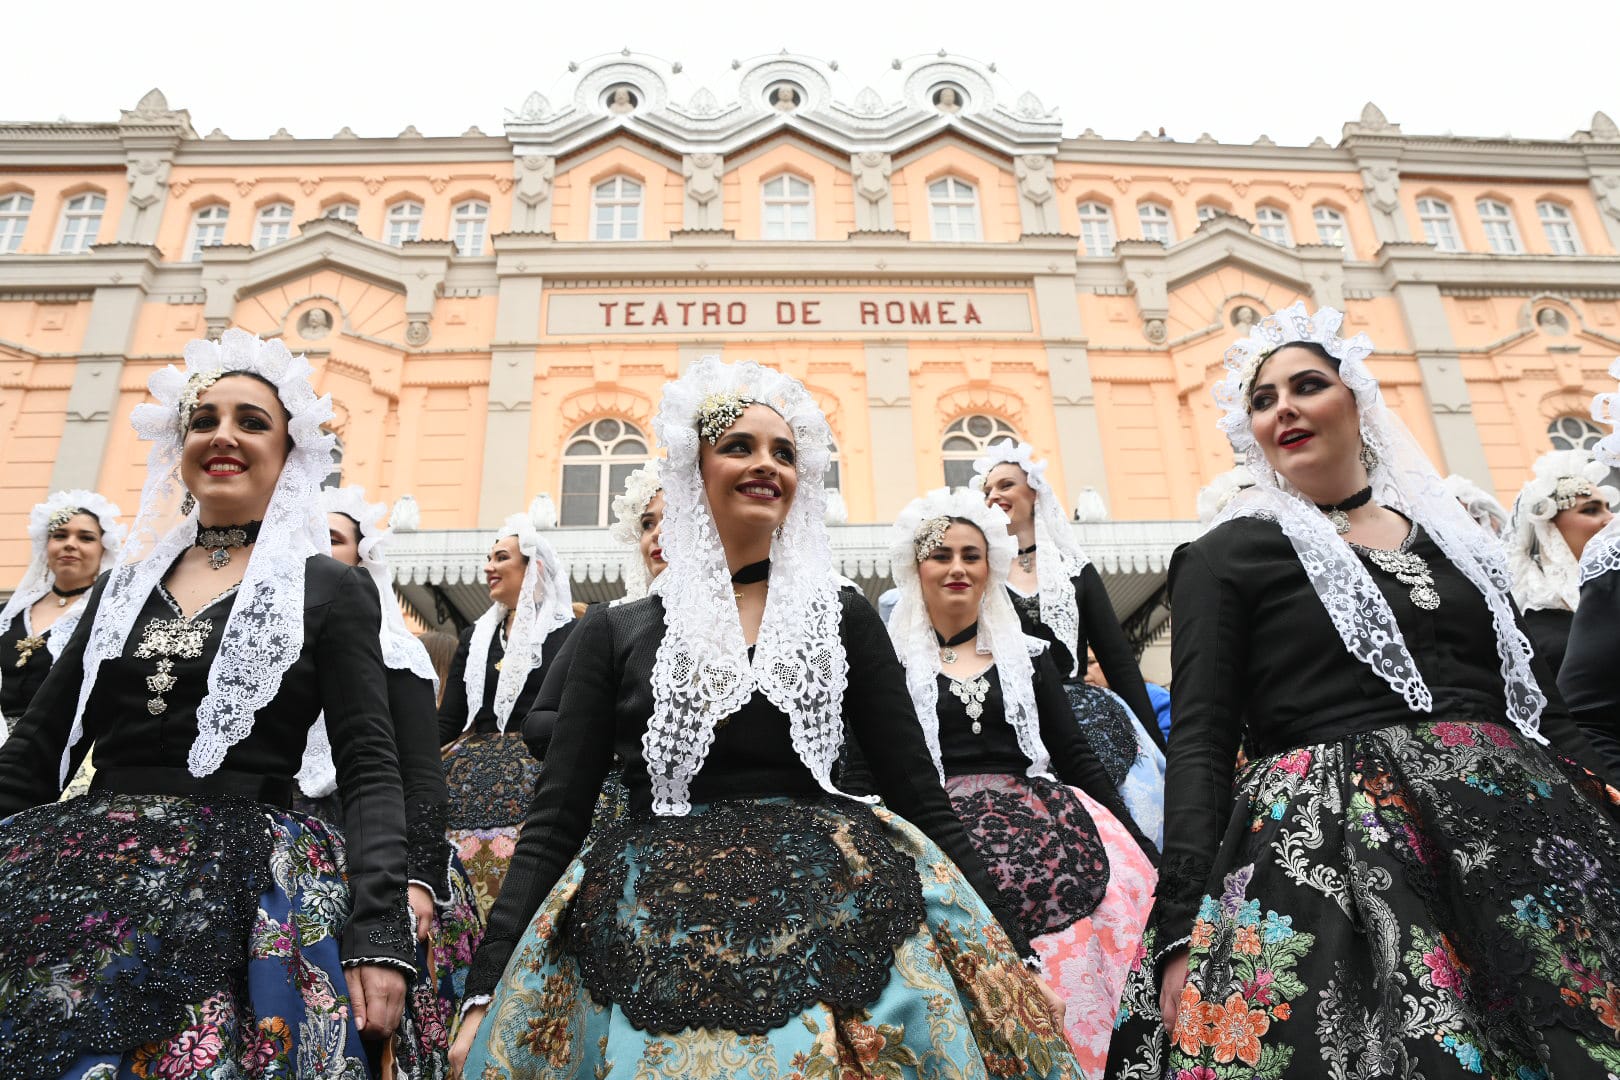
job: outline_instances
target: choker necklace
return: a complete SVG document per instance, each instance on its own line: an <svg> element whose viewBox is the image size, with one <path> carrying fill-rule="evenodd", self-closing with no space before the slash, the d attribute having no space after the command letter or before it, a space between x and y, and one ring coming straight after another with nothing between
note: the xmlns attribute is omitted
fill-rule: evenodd
<svg viewBox="0 0 1620 1080"><path fill-rule="evenodd" d="M731 575L731 581L734 586L743 586L768 580L771 563L771 559L767 558L756 562L745 565ZM741 600L741 593L734 589L733 595L736 600Z"/></svg>
<svg viewBox="0 0 1620 1080"><path fill-rule="evenodd" d="M979 622L975 622L948 640L936 630L934 631L936 639L941 649L941 661L947 664L955 664L959 657L954 646L961 645L977 636Z"/></svg>
<svg viewBox="0 0 1620 1080"><path fill-rule="evenodd" d="M1032 569L1032 564L1033 560L1031 557L1036 551L1038 544L1032 544L1028 547L1018 549L1017 554L1017 558L1018 564L1023 571L1028 572Z"/></svg>
<svg viewBox="0 0 1620 1080"><path fill-rule="evenodd" d="M222 569L231 562L230 550L256 543L263 522L256 520L243 525L209 527L200 525L193 545L209 551L209 566L215 570Z"/></svg>
<svg viewBox="0 0 1620 1080"><path fill-rule="evenodd" d="M89 591L93 587L93 583L70 591L58 588L53 582L51 592L57 596L57 607L66 607L70 599L80 596Z"/></svg>
<svg viewBox="0 0 1620 1080"><path fill-rule="evenodd" d="M1342 501L1332 504L1313 503L1317 509L1326 515L1339 535L1346 535L1350 529L1350 521L1347 513L1367 504L1372 499L1372 487L1368 485Z"/></svg>

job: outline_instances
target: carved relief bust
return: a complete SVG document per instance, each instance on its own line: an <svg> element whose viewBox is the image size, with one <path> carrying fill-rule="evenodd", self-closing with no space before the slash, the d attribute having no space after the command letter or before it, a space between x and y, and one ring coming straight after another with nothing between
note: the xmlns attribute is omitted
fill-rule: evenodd
<svg viewBox="0 0 1620 1080"><path fill-rule="evenodd" d="M788 112L796 110L801 103L801 98L796 88L789 84L779 84L772 88L770 95L770 103L777 111Z"/></svg>
<svg viewBox="0 0 1620 1080"><path fill-rule="evenodd" d="M632 90L626 86L616 86L611 92L608 103L609 111L616 114L626 114L632 112L637 107L638 101Z"/></svg>
<svg viewBox="0 0 1620 1080"><path fill-rule="evenodd" d="M954 87L948 85L940 88L934 95L933 101L937 109L941 112L953 114L958 113L962 107L960 95Z"/></svg>
<svg viewBox="0 0 1620 1080"><path fill-rule="evenodd" d="M1550 307L1545 307L1538 310L1536 314L1536 325L1539 330L1553 336L1561 336L1568 333L1569 327L1567 320L1559 311Z"/></svg>
<svg viewBox="0 0 1620 1080"><path fill-rule="evenodd" d="M299 335L307 340L318 340L328 335L334 326L331 314L323 308L316 307L308 310L300 318L297 325Z"/></svg>
<svg viewBox="0 0 1620 1080"><path fill-rule="evenodd" d="M1232 325L1246 331L1254 325L1258 318L1258 314L1253 307L1246 305L1241 305L1232 311L1231 320Z"/></svg>

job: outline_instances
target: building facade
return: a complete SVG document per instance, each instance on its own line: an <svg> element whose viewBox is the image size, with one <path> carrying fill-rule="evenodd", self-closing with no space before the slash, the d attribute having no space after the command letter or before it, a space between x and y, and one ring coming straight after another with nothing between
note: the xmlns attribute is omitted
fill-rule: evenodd
<svg viewBox="0 0 1620 1080"><path fill-rule="evenodd" d="M21 574L27 508L54 487L93 486L132 510L146 457L126 422L153 368L177 360L186 340L236 324L308 354L335 403L342 453L333 475L382 497L415 495L425 531L412 541L428 585L488 528L541 492L551 494L581 558L591 562L617 479L648 454L660 386L698 354L755 358L801 377L825 407L838 443L836 484L863 538L919 491L961 480L979 448L1004 433L1030 440L1053 461L1049 477L1070 502L1104 507L1110 522L1080 526L1094 548L1115 546L1122 613L1142 614L1204 481L1232 464L1208 393L1227 341L1257 314L1300 300L1339 307L1380 346L1373 363L1389 399L1437 462L1511 498L1539 452L1596 437L1587 409L1620 345L1620 129L1602 113L1565 141L1410 136L1370 104L1333 144L1292 147L1067 134L1058 114L981 63L939 54L852 76L820 61L785 54L739 64L706 86L668 62L623 52L580 64L551 96L531 94L497 135L361 137L243 139L197 132L156 90L112 123L0 122L0 582ZM455 603L441 589L427 618L465 617L476 587ZM850 539L851 563L881 579L868 539ZM582 577L616 577L605 556Z"/></svg>

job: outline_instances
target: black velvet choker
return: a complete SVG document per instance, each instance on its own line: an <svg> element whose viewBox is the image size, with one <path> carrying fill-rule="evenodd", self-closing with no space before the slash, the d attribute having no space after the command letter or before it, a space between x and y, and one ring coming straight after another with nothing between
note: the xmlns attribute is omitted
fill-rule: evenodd
<svg viewBox="0 0 1620 1080"><path fill-rule="evenodd" d="M746 585L767 580L770 572L771 560L767 558L744 566L731 575L731 582L736 585Z"/></svg>
<svg viewBox="0 0 1620 1080"><path fill-rule="evenodd" d="M82 595L89 591L94 585L93 580L92 583L75 589L67 590L61 589L53 583L50 590L58 599L58 606L66 606L68 600Z"/></svg>
<svg viewBox="0 0 1620 1080"><path fill-rule="evenodd" d="M222 569L231 562L230 550L252 544L257 541L263 521L255 520L242 525L218 526L200 526L193 545L209 551L209 564L214 570Z"/></svg>
<svg viewBox="0 0 1620 1080"><path fill-rule="evenodd" d="M1017 561L1021 569L1026 572L1030 571L1032 567L1032 561L1031 557L1037 550L1038 544L1033 543L1026 548L1020 548L1017 552Z"/></svg>
<svg viewBox="0 0 1620 1080"><path fill-rule="evenodd" d="M1370 485L1363 488L1344 500L1333 504L1314 504L1318 510L1327 515L1340 535L1348 533L1350 526L1348 512L1367 504L1372 499L1372 489Z"/></svg>
<svg viewBox="0 0 1620 1080"><path fill-rule="evenodd" d="M955 663L958 657L954 647L973 639L978 634L978 622L976 621L959 633L947 639L935 629L934 633L941 650L941 660L946 663Z"/></svg>

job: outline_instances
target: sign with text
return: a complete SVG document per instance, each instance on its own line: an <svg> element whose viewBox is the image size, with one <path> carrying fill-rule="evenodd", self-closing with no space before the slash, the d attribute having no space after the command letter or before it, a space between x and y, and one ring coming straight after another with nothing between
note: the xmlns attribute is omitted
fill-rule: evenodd
<svg viewBox="0 0 1620 1080"><path fill-rule="evenodd" d="M682 292L656 293L552 292L548 298L546 332L551 335L707 335L734 333L864 334L901 333L978 335L1028 333L1034 328L1027 293L876 290L855 292Z"/></svg>

